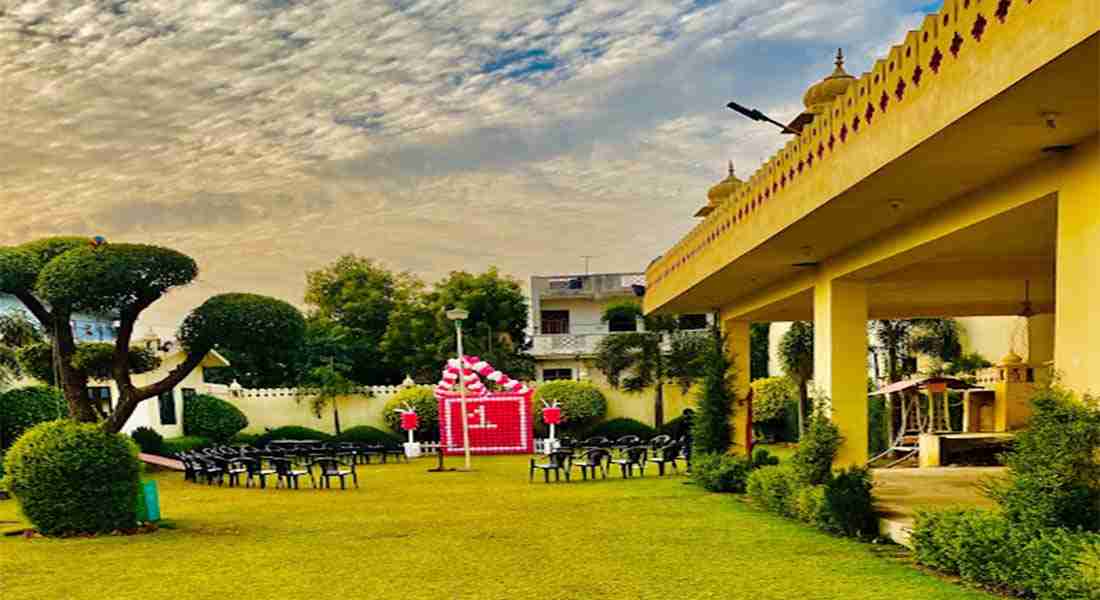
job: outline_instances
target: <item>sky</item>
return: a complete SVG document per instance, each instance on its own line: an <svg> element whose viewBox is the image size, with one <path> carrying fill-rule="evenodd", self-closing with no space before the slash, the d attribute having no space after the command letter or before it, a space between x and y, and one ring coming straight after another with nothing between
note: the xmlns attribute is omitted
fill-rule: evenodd
<svg viewBox="0 0 1100 600"><path fill-rule="evenodd" d="M109 241L151 243L179 249L199 261L200 279L149 309L147 324L172 325L209 295L235 290L270 294L301 305L306 273L350 252L435 280L453 270L479 271L493 265L525 282L528 276L582 272L587 254L593 272L638 272L688 231L709 187L724 177L729 159L744 178L786 141L776 130L745 120L723 107L730 99L759 108L782 121L798 115L804 90L830 72L836 47L844 47L849 72L857 76L940 4L921 0L706 0L654 2L335 0L6 0L0 11L0 246L58 234L104 235Z"/></svg>

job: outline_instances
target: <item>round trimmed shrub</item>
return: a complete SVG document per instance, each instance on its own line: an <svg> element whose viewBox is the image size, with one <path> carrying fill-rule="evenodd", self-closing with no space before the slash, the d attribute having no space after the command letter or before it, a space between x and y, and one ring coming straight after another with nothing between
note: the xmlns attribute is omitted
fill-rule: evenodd
<svg viewBox="0 0 1100 600"><path fill-rule="evenodd" d="M336 439L341 442L354 442L358 443L390 445L399 444L403 441L391 433L369 426L363 425L352 427L342 431Z"/></svg>
<svg viewBox="0 0 1100 600"><path fill-rule="evenodd" d="M271 440L328 440L332 438L330 434L317 430L300 426L285 426L268 430L255 439L254 445L259 448L264 448Z"/></svg>
<svg viewBox="0 0 1100 600"><path fill-rule="evenodd" d="M235 405L214 396L200 394L185 399L183 408L184 432L186 436L195 436L206 437L218 443L228 442L233 436L248 426L248 419Z"/></svg>
<svg viewBox="0 0 1100 600"><path fill-rule="evenodd" d="M551 404L557 403L562 412L562 420L558 428L564 433L575 435L604 417L607 411L607 401L603 393L593 383L563 380L550 382L539 385L534 396L534 413L536 428L546 428L541 419L541 410L544 402Z"/></svg>
<svg viewBox="0 0 1100 600"><path fill-rule="evenodd" d="M798 391L793 382L786 376L759 379L752 382L753 398L753 417L755 421L764 422L778 421L783 418L787 406L797 397Z"/></svg>
<svg viewBox="0 0 1100 600"><path fill-rule="evenodd" d="M40 533L51 536L79 533L101 533L136 528L140 475L137 448L126 436L104 432L97 425L58 420L40 424L26 432L9 450L5 462L11 491L18 500L24 514Z"/></svg>
<svg viewBox="0 0 1100 600"><path fill-rule="evenodd" d="M417 439L426 439L435 440L439 438L438 402L431 389L423 387L411 387L402 390L389 399L385 404L383 417L386 425L392 431L400 435L405 435L400 426L400 416L395 410L402 408L407 404L418 413L419 425L415 435Z"/></svg>
<svg viewBox="0 0 1100 600"><path fill-rule="evenodd" d="M644 441L649 439L656 435L657 431L652 427L635 419L625 418L616 418L597 424L585 433L584 437L603 436L613 441L621 437L629 435L635 435L639 437Z"/></svg>
<svg viewBox="0 0 1100 600"><path fill-rule="evenodd" d="M64 417L68 414L67 405L60 391L50 386L38 385L10 390L0 395L0 453L11 446L25 431L40 423Z"/></svg>
<svg viewBox="0 0 1100 600"><path fill-rule="evenodd" d="M164 438L156 431L148 427L143 426L136 429L131 433L131 437L143 453L158 455L164 455Z"/></svg>

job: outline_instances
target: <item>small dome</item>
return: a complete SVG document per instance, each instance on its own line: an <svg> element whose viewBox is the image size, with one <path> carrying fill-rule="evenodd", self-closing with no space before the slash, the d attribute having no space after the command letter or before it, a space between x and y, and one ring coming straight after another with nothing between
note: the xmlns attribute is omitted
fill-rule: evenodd
<svg viewBox="0 0 1100 600"><path fill-rule="evenodd" d="M855 82L855 78L846 72L843 67L844 61L842 50L838 49L834 72L815 85L811 86L804 96L804 104L807 110L814 113L821 112L817 109L822 105L829 103L847 92L849 86Z"/></svg>
<svg viewBox="0 0 1100 600"><path fill-rule="evenodd" d="M1013 351L1011 351L1003 357L1002 356L1001 363L1003 365L1018 365L1024 362L1022 358Z"/></svg>
<svg viewBox="0 0 1100 600"><path fill-rule="evenodd" d="M732 161L729 162L729 173L727 177L709 190L707 196L710 203L715 205L728 198L744 183L736 177Z"/></svg>

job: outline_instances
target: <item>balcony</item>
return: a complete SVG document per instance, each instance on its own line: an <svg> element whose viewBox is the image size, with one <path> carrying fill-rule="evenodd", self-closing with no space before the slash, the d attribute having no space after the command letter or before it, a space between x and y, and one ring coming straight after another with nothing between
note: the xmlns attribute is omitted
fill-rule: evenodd
<svg viewBox="0 0 1100 600"><path fill-rule="evenodd" d="M532 294L543 300L577 298L598 300L611 297L632 297L636 295L635 286L645 286L645 275L640 273L618 273L614 274L582 275L571 275L551 277L532 277Z"/></svg>
<svg viewBox="0 0 1100 600"><path fill-rule="evenodd" d="M604 333L558 334L539 334L534 336L531 354L538 358L553 357L560 357L589 356L594 355L601 340L612 334L604 331Z"/></svg>

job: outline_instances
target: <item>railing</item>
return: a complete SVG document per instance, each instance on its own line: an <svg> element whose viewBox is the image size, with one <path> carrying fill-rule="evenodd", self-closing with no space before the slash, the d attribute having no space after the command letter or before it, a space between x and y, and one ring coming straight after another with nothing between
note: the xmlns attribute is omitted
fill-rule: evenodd
<svg viewBox="0 0 1100 600"><path fill-rule="evenodd" d="M727 242L747 224L755 222L757 213L817 190L799 184L819 172L830 173L830 166L854 145L858 147L870 131L890 126L896 131L907 105L938 102L943 94L953 94L952 90L936 89L937 82L958 63L961 56L1008 36L1002 31L1027 29L1029 20L1044 19L1037 11L1049 11L1058 5L1036 0L949 0L938 13L927 15L919 29L908 33L903 43L893 46L888 55L876 62L872 70L858 78L843 95L758 170L715 210L647 269L647 278L651 291L687 265L696 264L700 256L718 242Z"/></svg>
<svg viewBox="0 0 1100 600"><path fill-rule="evenodd" d="M533 343L532 354L536 356L557 355L593 354L601 340L612 334L605 332L603 333L571 334L541 334L533 336Z"/></svg>

